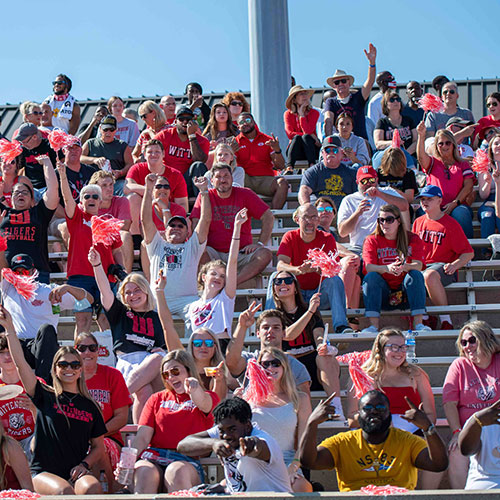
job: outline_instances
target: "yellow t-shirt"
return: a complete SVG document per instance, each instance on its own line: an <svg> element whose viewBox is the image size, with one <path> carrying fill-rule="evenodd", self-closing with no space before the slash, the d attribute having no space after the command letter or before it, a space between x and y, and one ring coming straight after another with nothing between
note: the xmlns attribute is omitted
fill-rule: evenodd
<svg viewBox="0 0 500 500"><path fill-rule="evenodd" d="M417 457L421 451L427 447L426 440L405 431L391 427L388 437L385 442L375 445L368 444L363 438L361 429L340 433L324 440L320 445L329 450L334 460L340 491L355 491L366 485L389 485L407 488L411 490L415 489L417 481L417 469L414 464Z"/></svg>

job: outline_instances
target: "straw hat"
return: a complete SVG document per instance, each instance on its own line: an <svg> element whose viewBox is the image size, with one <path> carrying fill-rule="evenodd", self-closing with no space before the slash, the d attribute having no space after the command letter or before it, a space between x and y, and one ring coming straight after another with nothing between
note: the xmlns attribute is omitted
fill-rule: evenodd
<svg viewBox="0 0 500 500"><path fill-rule="evenodd" d="M346 72L342 70L337 69L332 77L327 78L326 83L330 86L335 89L336 88L333 83L334 81L339 79L342 78L346 78L350 79L350 85L352 86L354 82L354 78L352 75L346 74Z"/></svg>
<svg viewBox="0 0 500 500"><path fill-rule="evenodd" d="M304 88L300 85L295 85L289 90L289 94L286 100L285 105L287 109L291 110L291 107L292 101L296 94L306 91L309 95L309 97L312 97L314 93L314 89L306 89Z"/></svg>

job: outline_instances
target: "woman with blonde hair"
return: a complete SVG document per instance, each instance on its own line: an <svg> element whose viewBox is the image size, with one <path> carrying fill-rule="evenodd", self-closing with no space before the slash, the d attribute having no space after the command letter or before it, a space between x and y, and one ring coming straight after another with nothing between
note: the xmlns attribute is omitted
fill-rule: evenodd
<svg viewBox="0 0 500 500"><path fill-rule="evenodd" d="M164 112L158 104L151 100L142 102L138 109L139 117L143 120L146 125L146 129L141 133L133 150L132 155L135 162L143 161L143 152L145 145L157 135L161 131L171 126L166 124L166 118Z"/></svg>
<svg viewBox="0 0 500 500"><path fill-rule="evenodd" d="M101 303L110 326L113 339L113 349L118 359L116 367L123 375L130 393L134 399L132 413L134 424L138 421L143 407L149 397L161 387L158 372L164 353L163 349L164 343L163 332L158 314L155 310L155 301L154 296L145 277L137 273L131 273L123 280L116 297L109 283L106 273L101 264L101 255L92 247L89 252L88 259L93 268L95 277L101 296Z"/></svg>
<svg viewBox="0 0 500 500"><path fill-rule="evenodd" d="M213 426L212 410L220 400L214 392L204 390L198 375L195 363L191 355L184 350L175 350L168 353L163 359L160 372L163 380L164 390L154 394L148 400L140 418L138 431L131 447L138 449L140 460L135 464L134 483L135 494L165 492L170 493L180 490L185 490L204 482L203 470L198 460L182 455L176 451L178 443L188 435L206 430ZM119 467L117 473L121 472Z"/></svg>
<svg viewBox="0 0 500 500"><path fill-rule="evenodd" d="M205 173L205 177L209 180L209 189L214 188L211 182L212 174L212 166L216 164L228 164L231 168L233 180L233 186L244 187L245 177L245 171L243 167L237 166L237 158L232 146L228 143L222 142L215 147L214 151L209 154L209 158L207 162L207 167L210 169Z"/></svg>
<svg viewBox="0 0 500 500"><path fill-rule="evenodd" d="M250 112L250 105L247 101L244 95L240 92L229 92L222 98L222 103L226 104L229 108L234 125L237 126L238 116L243 112Z"/></svg>
<svg viewBox="0 0 500 500"><path fill-rule="evenodd" d="M77 350L72 347L61 347L54 356L51 373L53 381L52 387L40 382L25 359L21 345L16 333L10 314L1 305L0 312L0 323L5 329L10 353L17 366L23 386L37 408L33 455L31 469L35 491L41 495L100 494L102 490L98 479L92 475L91 470L100 460L104 452L103 436L106 429L100 409L88 392L83 373L81 358Z"/></svg>

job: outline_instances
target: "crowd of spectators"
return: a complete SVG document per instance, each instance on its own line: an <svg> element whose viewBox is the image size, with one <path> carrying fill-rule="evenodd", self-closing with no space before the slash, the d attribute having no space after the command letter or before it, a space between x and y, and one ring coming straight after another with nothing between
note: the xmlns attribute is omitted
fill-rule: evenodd
<svg viewBox="0 0 500 500"><path fill-rule="evenodd" d="M8 139L23 146L16 159L0 162L0 232L7 242L0 263L21 280L31 278L36 289L30 299L19 293L14 280L2 277L0 296L0 489L25 488L44 495L112 492L145 494L193 489L214 493L251 491L310 492L322 487L310 477L311 470L336 469L339 490L352 491L371 484L416 488L420 469L420 489L437 489L447 467L452 488L482 489L500 487L500 467L498 447L500 343L487 323L473 320L462 326L457 341L459 357L450 365L443 388L443 404L452 437L446 446L437 429L436 403L426 370L408 362L406 334L380 317L384 310L408 310L409 330L425 334L459 327L447 312L447 286L458 280L458 273L472 258L474 184L483 203L477 213L483 239L500 230L500 92L489 94L485 103L490 114L475 122L470 110L458 106L458 85L441 75L433 80L434 91L443 101L443 112L425 112L418 106L424 90L418 81L408 82L404 104L392 72L376 70L377 50L371 43L365 52L369 74L360 89L353 89L354 76L339 68L328 80L322 108L311 105L312 91L294 83L284 104L283 122L290 143L281 146L275 131L261 131L242 92L231 92L209 107L198 82L188 83L182 105L166 94L158 103L146 99L135 111L116 95L97 108L90 121L82 124L70 77L60 73L53 82L53 93L41 104L26 100L20 107L23 123ZM359 372L342 388L336 347L330 344L322 310L330 310L333 334L358 332L375 341ZM290 176L302 172L292 227L282 233L274 267L270 240L276 225L273 210L284 209L290 188ZM265 301L254 301L235 318L237 288L258 287L271 264ZM121 229L110 244L93 241L92 219L100 216L121 220ZM200 457L213 453L220 459L226 479L207 486ZM62 310L75 314L74 346L59 347L58 328ZM308 255L316 249L336 258L337 273L326 277ZM249 396L253 366L259 367L270 386L258 401ZM119 456L125 444L138 452L132 482L119 483L128 469ZM340 420L351 428L318 442L318 425L328 420ZM59 129L73 136L72 143L55 152L50 132ZM476 150L483 150L488 165L478 173L472 166ZM254 329L260 344L257 350L244 350L248 331ZM49 259L49 239L54 251L67 251L67 259L57 264ZM125 443L120 431L128 423L138 426L132 441ZM326 397L313 408L310 391L323 391ZM51 283L50 274L63 271L67 280L62 284ZM362 298L364 317L348 317L347 309L358 309ZM440 308L439 318L426 313L427 301ZM344 404L340 396L345 388L349 396Z"/></svg>

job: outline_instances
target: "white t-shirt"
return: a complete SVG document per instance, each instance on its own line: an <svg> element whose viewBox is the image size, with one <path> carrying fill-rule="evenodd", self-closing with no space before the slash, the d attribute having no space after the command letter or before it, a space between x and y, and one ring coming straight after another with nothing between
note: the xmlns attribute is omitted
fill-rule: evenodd
<svg viewBox="0 0 500 500"><path fill-rule="evenodd" d="M238 451L232 456L223 460L224 471L226 480L226 486L229 493L234 493L246 491L259 491L292 492L288 472L284 462L282 451L275 440L268 433L254 427L250 435L265 440L269 448L271 456L269 462L254 458L244 456ZM216 425L207 431L210 437L214 439L220 439L219 429Z"/></svg>
<svg viewBox="0 0 500 500"><path fill-rule="evenodd" d="M481 450L476 454L471 457L467 481L465 489L472 490L495 489L500 488L500 427L497 425L491 425L482 427L481 440Z"/></svg>
<svg viewBox="0 0 500 500"><path fill-rule="evenodd" d="M198 236L196 232L185 242L180 244L172 244L165 241L157 231L154 238L146 247L150 262L151 285L153 287L159 274L160 269L166 270L167 283L165 290L165 295L167 299L183 296L197 296L197 273L199 261L206 247L206 241L202 244L199 243Z"/></svg>
<svg viewBox="0 0 500 500"><path fill-rule="evenodd" d="M191 325L193 331L199 328L203 327L211 329L215 334L220 334L227 330L228 334L231 334L232 319L234 312L235 302L235 298L228 298L224 288L219 294L212 299L206 302L200 298L189 306L188 315Z"/></svg>
<svg viewBox="0 0 500 500"><path fill-rule="evenodd" d="M353 230L349 235L350 241L350 245L362 248L364 241L368 235L372 234L376 227L377 220L381 207L388 203L379 197L367 197L371 202L371 208L360 216ZM338 226L342 222L350 217L356 210L359 205L365 198L365 196L358 191L344 197L339 207L338 214ZM402 198L398 192L391 188L382 188L377 188L384 193Z"/></svg>
<svg viewBox="0 0 500 500"><path fill-rule="evenodd" d="M49 295L52 289L57 286L54 284L50 285L39 283L33 300L30 302L18 294L14 286L3 279L0 286L5 308L10 312L17 334L20 339L31 339L35 338L39 328L44 324L48 323L57 329L57 325L60 317L59 313L54 314L51 302L49 300ZM69 292L63 295L61 303L58 304L60 310L68 310L74 308L76 300Z"/></svg>
<svg viewBox="0 0 500 500"><path fill-rule="evenodd" d="M370 118L376 125L379 119L383 117L384 115L382 111L382 105L381 103L383 98L383 94L380 90L371 98L368 104L367 113L368 118Z"/></svg>
<svg viewBox="0 0 500 500"><path fill-rule="evenodd" d="M133 149L139 137L140 133L137 125L134 121L127 118L123 118L121 122L117 123L117 128L115 138L121 140L125 142Z"/></svg>

